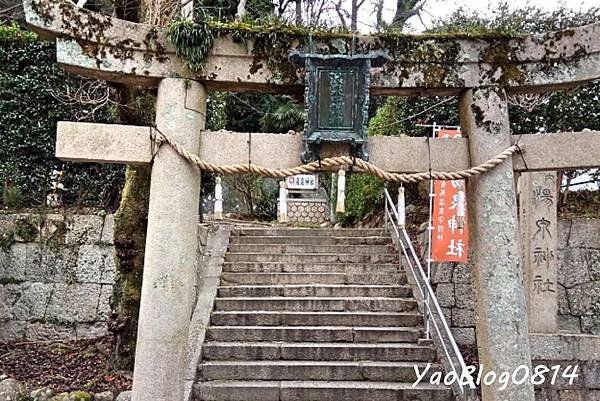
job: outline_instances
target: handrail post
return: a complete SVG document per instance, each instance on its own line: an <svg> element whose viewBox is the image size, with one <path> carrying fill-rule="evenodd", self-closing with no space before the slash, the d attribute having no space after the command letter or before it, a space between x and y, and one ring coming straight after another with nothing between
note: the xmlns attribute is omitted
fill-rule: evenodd
<svg viewBox="0 0 600 401"><path fill-rule="evenodd" d="M384 219L384 230L387 234L388 230L388 201L387 196L384 196L385 200ZM387 189L384 188L384 189L387 193Z"/></svg>

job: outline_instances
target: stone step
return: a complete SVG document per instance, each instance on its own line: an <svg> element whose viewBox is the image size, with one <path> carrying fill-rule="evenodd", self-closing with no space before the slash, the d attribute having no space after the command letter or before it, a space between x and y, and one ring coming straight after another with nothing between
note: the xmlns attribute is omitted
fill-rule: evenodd
<svg viewBox="0 0 600 401"><path fill-rule="evenodd" d="M232 235L230 239L229 243L234 245L241 244L294 244L317 245L353 245L357 244L362 245L388 245L393 243L389 236L372 236L368 237L348 236L313 236L309 235L303 236L240 236Z"/></svg>
<svg viewBox="0 0 600 401"><path fill-rule="evenodd" d="M225 261L230 262L264 262L297 263L389 263L396 262L398 258L397 253L373 254L362 254L308 253L285 254L271 253L233 252L227 252L225 256Z"/></svg>
<svg viewBox="0 0 600 401"><path fill-rule="evenodd" d="M432 373L441 371L441 367L437 365L432 366L427 370L426 363L377 361L273 361L269 360L247 361L206 361L199 365L198 370L199 381L222 380L314 380L337 381L361 381L366 380L377 381L414 382L418 379L414 369L416 365L420 371L428 370L424 380L430 379Z"/></svg>
<svg viewBox="0 0 600 401"><path fill-rule="evenodd" d="M219 297L215 299L215 310L242 311L386 311L403 312L415 310L417 305L414 298L365 297L259 297L247 297L221 298Z"/></svg>
<svg viewBox="0 0 600 401"><path fill-rule="evenodd" d="M389 328L328 326L210 326L207 331L207 341L234 342L246 341L253 342L265 341L270 342L276 341L295 342L343 342L366 343L390 342L401 343L415 343L422 334L422 330L417 328Z"/></svg>
<svg viewBox="0 0 600 401"><path fill-rule="evenodd" d="M399 265L390 263L386 264L348 263L321 263L317 262L311 263L292 263L270 262L227 262L223 264L223 272L250 272L271 273L284 272L331 273L369 273L373 274L382 273L396 273L405 271Z"/></svg>
<svg viewBox="0 0 600 401"><path fill-rule="evenodd" d="M344 273L236 273L224 272L221 276L221 285L258 285L263 284L267 285L272 284L359 284L390 285L403 285L407 284L407 278L405 273L374 274Z"/></svg>
<svg viewBox="0 0 600 401"><path fill-rule="evenodd" d="M232 236L302 236L300 237L309 236L342 237L366 237L375 236L379 237L384 236L388 236L383 229L355 229L351 228L343 229L321 229L299 228L237 228L232 231Z"/></svg>
<svg viewBox="0 0 600 401"><path fill-rule="evenodd" d="M256 325L261 326L338 326L391 327L414 327L423 323L422 315L418 313L403 312L315 312L261 311L219 311L211 313L211 324L217 326L233 326L237 325L246 326Z"/></svg>
<svg viewBox="0 0 600 401"><path fill-rule="evenodd" d="M335 245L309 244L310 245L301 244L230 244L228 248L228 252L239 253L259 253L282 254L359 254L363 255L380 254L396 254L395 248L391 245Z"/></svg>
<svg viewBox="0 0 600 401"><path fill-rule="evenodd" d="M203 346L203 357L208 360L284 360L288 361L297 360L330 361L336 361L340 360L353 361L369 360L375 361L434 362L436 355L434 349L428 346L420 346L413 343L339 343L297 342L293 343L271 342L206 342Z"/></svg>
<svg viewBox="0 0 600 401"><path fill-rule="evenodd" d="M301 297L305 296L310 297L408 297L412 296L412 289L408 286L376 285L277 285L263 286L244 285L240 286L222 286L218 288L218 297Z"/></svg>
<svg viewBox="0 0 600 401"><path fill-rule="evenodd" d="M447 387L421 383L415 387L411 383L391 382L348 381L219 381L200 382L194 385L194 396L196 400L211 401L332 401L352 400L350 401L450 401L454 399L451 390Z"/></svg>

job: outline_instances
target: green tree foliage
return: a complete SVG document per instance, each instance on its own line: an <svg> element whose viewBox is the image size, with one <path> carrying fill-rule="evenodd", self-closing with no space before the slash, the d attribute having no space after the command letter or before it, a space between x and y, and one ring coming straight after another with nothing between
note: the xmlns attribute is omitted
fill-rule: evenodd
<svg viewBox="0 0 600 401"><path fill-rule="evenodd" d="M207 117L207 128L212 129L226 129L238 132L263 132L284 133L290 130L302 130L304 122L304 109L288 97L272 95L240 94L224 94L211 95ZM227 177L225 181L226 185L233 190L239 204L243 204L247 214L252 217L270 220L276 218L276 200L279 188L277 180L249 174L243 176Z"/></svg>
<svg viewBox="0 0 600 401"><path fill-rule="evenodd" d="M215 131L221 130L226 128L228 117L227 111L229 107L230 95L225 92L210 92L207 101L207 105L206 128Z"/></svg>
<svg viewBox="0 0 600 401"><path fill-rule="evenodd" d="M305 119L304 114L304 107L287 99L283 99L278 102L275 102L273 110L263 115L261 119L261 127L264 132L269 132L282 133L290 131L302 131Z"/></svg>
<svg viewBox="0 0 600 401"><path fill-rule="evenodd" d="M430 32L445 33L467 32L478 33L497 32L513 34L536 33L570 28L600 21L600 9L594 8L587 11L576 11L563 8L550 12L531 7L511 10L505 2L487 16L460 9L446 18L435 21L435 26ZM593 82L567 92L559 91L553 93L531 112L509 103L510 123L512 133L517 135L541 132L580 131L584 129L600 129L600 108L598 104L600 96L600 82ZM418 123L459 125L458 106L458 98L424 97L387 97L371 119L369 125L369 135L406 136L431 136L431 128L417 127ZM378 200L382 187L376 178L352 178L347 179L346 191L348 212L340 219L345 223L350 224L369 217L381 209L382 202ZM370 200L361 202L362 198Z"/></svg>
<svg viewBox="0 0 600 401"><path fill-rule="evenodd" d="M482 15L461 8L446 18L435 21L435 26L430 33L453 33L460 32L483 33L496 32L512 34L537 33L574 27L600 21L600 8L593 8L587 11L578 11L562 8L549 12L534 7L530 7L514 10L510 9L506 3L501 3L497 9L487 15ZM549 132L576 130L600 126L600 108L596 106L600 93L600 83L595 82L568 92L559 91L555 92L532 112L527 111L517 106L510 105L511 127L514 134L525 134L536 133L542 128ZM458 118L457 98L439 105L445 99L437 97L426 98L418 97L389 97L370 122L369 129L370 135L402 135L419 136L428 135L429 131L415 126L421 122L456 125L460 122Z"/></svg>
<svg viewBox="0 0 600 401"><path fill-rule="evenodd" d="M458 125L458 98L426 97L387 97L369 123L369 135L397 136L401 135L416 136L426 136L430 134L431 129L417 126L417 124L424 123L431 123L435 122L439 124Z"/></svg>
<svg viewBox="0 0 600 401"><path fill-rule="evenodd" d="M374 176L363 174L355 174L349 173L346 179L346 193L345 206L346 212L337 216L337 220L343 224L350 225L362 220L367 219L382 208L384 203L384 197L383 190L387 183Z"/></svg>
<svg viewBox="0 0 600 401"><path fill-rule="evenodd" d="M227 99L226 116L222 116L221 122L226 121L221 127L232 131L241 132L269 132L284 133L290 130L302 130L304 122L304 107L288 96L274 95L246 94L229 94ZM209 114L209 120L213 119Z"/></svg>
<svg viewBox="0 0 600 401"><path fill-rule="evenodd" d="M600 7L594 7L587 10L577 10L561 7L551 11L547 11L537 7L529 6L516 9L511 9L507 2L502 2L492 12L481 14L461 7L448 16L434 21L434 26L429 32L434 33L454 33L458 32L485 33L491 32L498 33L517 34L530 33L534 34L566 29L593 23L600 21Z"/></svg>
<svg viewBox="0 0 600 401"><path fill-rule="evenodd" d="M80 84L80 79L69 75L56 65L55 47L53 43L39 41L34 34L24 31L15 25L1 25L0 30L0 176L5 188L14 186L22 192L26 205L43 205L50 185L50 174L53 169L64 170L65 202L81 205L100 205L109 188L119 188L117 184L122 178L122 168L105 165L87 165L61 162L54 157L56 134L56 122L62 120L71 120L78 112L82 112L85 106L66 105L57 100L52 81L63 82L65 87L71 85L71 89ZM96 114L97 122L108 122L113 120L112 109L107 108Z"/></svg>
<svg viewBox="0 0 600 401"><path fill-rule="evenodd" d="M229 188L235 192L235 201L239 206L243 205L243 209L247 216L264 220L272 220L276 218L276 202L279 186L277 180L260 176L255 174L244 174L242 175L234 175L225 177L225 182ZM230 199L228 203L232 203Z"/></svg>

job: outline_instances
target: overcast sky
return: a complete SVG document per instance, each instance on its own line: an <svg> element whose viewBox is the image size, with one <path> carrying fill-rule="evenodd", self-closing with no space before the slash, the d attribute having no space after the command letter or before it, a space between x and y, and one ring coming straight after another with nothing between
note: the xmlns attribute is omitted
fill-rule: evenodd
<svg viewBox="0 0 600 401"><path fill-rule="evenodd" d="M430 27L432 19L442 17L451 13L461 6L485 13L490 9L494 10L500 1L496 0L428 0L422 15L424 23ZM563 0L559 1L551 0L508 0L507 2L515 8L523 7L523 5L536 6L546 10L552 10L558 8L562 5L575 9L581 9L585 10L598 5L598 0ZM373 14L373 8L370 4L371 0L366 0L359 14L359 29L365 33L371 31L375 18ZM390 22L395 12L396 0L385 0L384 19L388 22ZM414 27L413 29L416 33L425 29L417 17L413 17L409 22Z"/></svg>

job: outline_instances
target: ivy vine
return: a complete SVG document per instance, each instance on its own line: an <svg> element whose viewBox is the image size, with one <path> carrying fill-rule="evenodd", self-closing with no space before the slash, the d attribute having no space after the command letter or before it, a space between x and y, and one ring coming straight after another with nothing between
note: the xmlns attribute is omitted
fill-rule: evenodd
<svg viewBox="0 0 600 401"><path fill-rule="evenodd" d="M198 72L204 67L206 60L217 38L230 34L233 41L244 44L252 41L253 45L252 51L255 61L254 69L261 67L263 62L284 79L295 71L287 60L291 48L307 48L311 36L316 44L316 52L328 54L349 53L352 46L352 41L357 39L353 34L340 27L317 30L308 27L291 25L279 20L270 21L265 23L255 22L222 22L210 19L199 21L176 19L170 25L168 31L169 40L174 44L178 56L183 58L191 71ZM502 32L474 31L470 32L450 32L415 35L410 35L400 32L385 32L372 35L373 41L358 42L357 51L362 52L384 49L392 53L402 53L407 60L407 54L422 55L431 51L430 47L435 45L438 55L456 57L455 50L452 41L458 39L477 39L491 41L508 41L521 35ZM290 65L288 70L285 65Z"/></svg>
<svg viewBox="0 0 600 401"><path fill-rule="evenodd" d="M73 91L81 81L66 72L56 64L55 44L41 41L36 34L23 30L14 23L13 25L0 25L0 182L3 186L4 195L1 200L4 207L38 206L45 204L46 194L50 189L50 173L55 169L64 171L64 203L99 207L100 200L108 187L118 185L122 172L122 167L107 165L65 163L55 158L56 126L57 121L72 120L77 113L85 109L86 105L66 105L56 98L58 89L53 86L53 81L64 83L64 88ZM113 111L107 107L100 112L94 122L112 122L116 119Z"/></svg>

